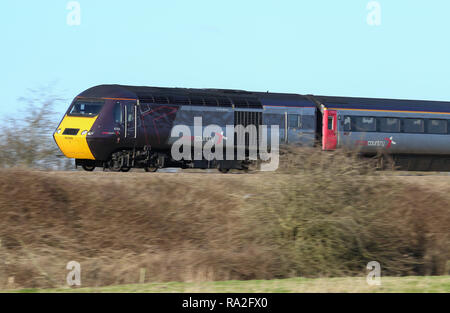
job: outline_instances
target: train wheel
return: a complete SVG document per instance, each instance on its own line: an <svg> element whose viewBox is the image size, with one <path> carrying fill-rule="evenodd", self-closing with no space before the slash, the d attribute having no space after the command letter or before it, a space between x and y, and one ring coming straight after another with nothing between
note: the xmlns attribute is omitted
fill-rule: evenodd
<svg viewBox="0 0 450 313"><path fill-rule="evenodd" d="M107 167L108 171L113 172L120 172L122 169L122 162L119 160L111 158L107 163Z"/></svg>
<svg viewBox="0 0 450 313"><path fill-rule="evenodd" d="M155 172L159 169L156 167L146 167L143 169L147 172Z"/></svg>
<svg viewBox="0 0 450 313"><path fill-rule="evenodd" d="M86 171L91 172L95 170L96 166L95 165L89 166L91 165L82 165L82 168Z"/></svg>

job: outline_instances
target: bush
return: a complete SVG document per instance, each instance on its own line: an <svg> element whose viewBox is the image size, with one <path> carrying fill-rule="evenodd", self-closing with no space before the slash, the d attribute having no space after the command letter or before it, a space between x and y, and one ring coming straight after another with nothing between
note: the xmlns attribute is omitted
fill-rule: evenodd
<svg viewBox="0 0 450 313"><path fill-rule="evenodd" d="M52 287L64 285L67 272L65 265L74 259L82 264L82 286L93 286L132 283L138 282L140 269L146 268L146 281L174 281L283 278L294 276L320 277L325 276L362 275L369 260L381 262L382 275L433 275L446 274L446 264L449 259L449 216L448 197L387 177L376 175L365 164L339 153L319 154L314 150L292 150L289 156L294 160L305 159L303 166L283 167L280 173L260 173L253 175L236 175L108 173L64 173L23 170L0 170L0 288L12 288L7 279L14 277L14 287Z"/></svg>
<svg viewBox="0 0 450 313"><path fill-rule="evenodd" d="M276 277L285 277L290 271L292 276L337 276L362 274L365 268L361 265L373 261L379 261L385 275L430 275L445 274L445 263L449 258L449 233L450 225L448 200L439 195L422 190L376 174L371 163L353 157L344 152L323 153L319 154L316 150L300 149L291 149L287 157L296 161L291 163L285 161L280 171L292 173L288 175L275 175L261 187L265 192L259 197L248 203L246 215L251 218L253 238L261 245L273 248L273 255L278 256L279 272Z"/></svg>

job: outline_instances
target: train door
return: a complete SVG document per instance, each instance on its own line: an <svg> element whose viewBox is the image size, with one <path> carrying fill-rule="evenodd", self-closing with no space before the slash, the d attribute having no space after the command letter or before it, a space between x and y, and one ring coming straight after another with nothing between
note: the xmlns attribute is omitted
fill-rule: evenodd
<svg viewBox="0 0 450 313"><path fill-rule="evenodd" d="M138 120L137 115L137 106L135 101L123 101L119 102L116 102L115 107L114 115L115 121L115 130L118 137L117 144L124 148L133 148L135 144L137 137L138 126L137 124Z"/></svg>
<svg viewBox="0 0 450 313"><path fill-rule="evenodd" d="M335 150L337 146L337 112L333 110L324 110L323 116L322 129L322 146L323 150Z"/></svg>

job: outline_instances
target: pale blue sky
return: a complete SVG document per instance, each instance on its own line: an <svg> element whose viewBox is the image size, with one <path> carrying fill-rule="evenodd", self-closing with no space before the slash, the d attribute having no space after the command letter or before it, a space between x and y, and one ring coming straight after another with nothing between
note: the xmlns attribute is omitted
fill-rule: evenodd
<svg viewBox="0 0 450 313"><path fill-rule="evenodd" d="M0 108L0 115L13 112L22 105L16 100L30 88L36 88L56 82L55 91L65 98L70 99L91 86L108 83L137 85L212 88L233 88L260 91L286 92L331 95L403 98L409 99L450 100L450 42L448 34L450 29L450 0L379 0L382 15L380 26L369 26L366 21L368 0L251 1L141 0L116 1L96 0L81 0L81 26L66 25L66 0L2 0L1 5L0 31L1 35L0 63L2 74L0 84L3 98Z"/></svg>

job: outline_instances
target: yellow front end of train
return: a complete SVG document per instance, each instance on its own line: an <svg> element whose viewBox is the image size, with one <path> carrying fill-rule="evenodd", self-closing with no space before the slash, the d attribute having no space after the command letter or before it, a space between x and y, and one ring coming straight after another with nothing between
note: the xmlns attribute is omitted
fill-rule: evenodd
<svg viewBox="0 0 450 313"><path fill-rule="evenodd" d="M54 138L59 148L66 157L76 159L80 159L95 160L95 159L88 145L86 138L97 118L81 117L65 116L54 135Z"/></svg>
<svg viewBox="0 0 450 313"><path fill-rule="evenodd" d="M58 127L54 135L55 142L66 157L75 159L92 160L96 160L87 142L87 136L89 136L100 111L104 104L103 100L96 99L92 100L88 99L76 99Z"/></svg>

